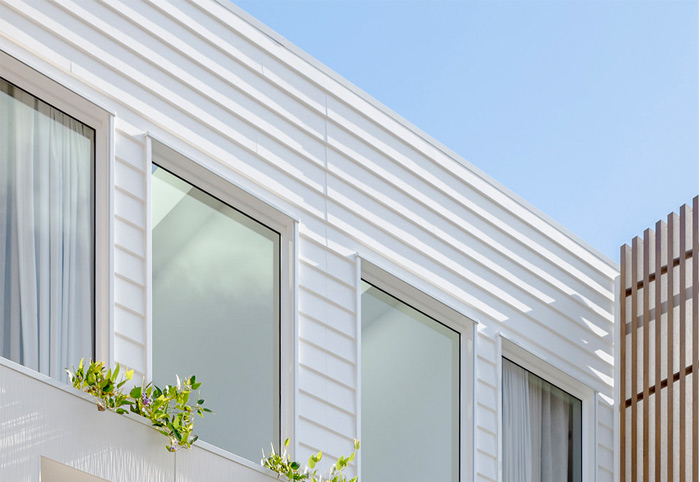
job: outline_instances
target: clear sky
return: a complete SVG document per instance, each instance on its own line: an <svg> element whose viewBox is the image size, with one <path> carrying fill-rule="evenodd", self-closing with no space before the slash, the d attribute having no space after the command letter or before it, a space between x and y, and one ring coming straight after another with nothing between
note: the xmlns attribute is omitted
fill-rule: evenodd
<svg viewBox="0 0 700 482"><path fill-rule="evenodd" d="M234 3L358 86L617 262L621 246L698 194L699 132L698 115L698 3L694 1L372 1L255 1L234 1Z"/></svg>

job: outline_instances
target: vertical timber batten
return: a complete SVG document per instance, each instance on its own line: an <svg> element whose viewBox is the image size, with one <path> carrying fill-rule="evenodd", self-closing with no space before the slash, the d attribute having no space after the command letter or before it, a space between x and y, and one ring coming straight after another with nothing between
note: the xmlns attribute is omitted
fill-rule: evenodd
<svg viewBox="0 0 700 482"><path fill-rule="evenodd" d="M699 368L700 336L698 313L699 260L698 233L698 196L691 207L682 205L679 213L669 213L666 223L658 220L654 230L646 229L643 238L635 237L631 246L623 245L620 251L620 296L618 300L621 327L619 344L620 442L619 472L621 481L648 481L699 482L699 401L700 381L698 377Z"/></svg>
<svg viewBox="0 0 700 482"><path fill-rule="evenodd" d="M637 410L638 410L636 397L637 393L638 361L637 359L638 355L638 294L637 290L638 282L638 265L639 237L635 237L632 242L632 255L631 264L632 268L631 285L631 319L630 323L631 337L631 355L632 359L631 368L631 389L630 394L633 399L631 408L631 477L633 482L637 481L637 471L638 467L637 456Z"/></svg>
<svg viewBox="0 0 700 482"><path fill-rule="evenodd" d="M648 482L649 478L649 376L649 282L649 258L650 252L649 247L651 230L647 229L644 233L643 244L643 260L642 264L643 268L643 311L642 315L643 321L643 365L642 369L643 373L643 404L642 408L643 424L643 459L642 463L643 471L642 477L644 482Z"/></svg>
<svg viewBox="0 0 700 482"><path fill-rule="evenodd" d="M628 245L623 245L620 250L620 296L623 300L619 303L620 315L620 375L621 379L620 384L620 400L626 400L626 328L627 324L626 311L626 291L627 283L626 279L627 261L630 250ZM620 403L620 481L625 482L626 480L626 403Z"/></svg>
<svg viewBox="0 0 700 482"><path fill-rule="evenodd" d="M699 429L700 423L698 419L700 416L699 404L700 400L699 360L700 356L699 349L700 328L699 303L698 297L699 285L699 278L698 269L700 257L699 248L699 218L698 197L693 198L692 219L692 299L692 377L693 386L692 421L692 443L695 456L692 458L693 462L693 481L697 482L700 478L699 460L700 456L699 451L700 446L699 433Z"/></svg>
<svg viewBox="0 0 700 482"><path fill-rule="evenodd" d="M654 289L655 334L654 338L655 344L655 367L654 374L655 382L654 386L655 414L655 446L655 480L660 482L661 478L661 395L662 391L661 384L662 375L661 370L661 318L662 294L661 287L662 283L661 266L662 248L661 250L663 233L662 222L658 221L656 225L654 252L654 274L655 278Z"/></svg>

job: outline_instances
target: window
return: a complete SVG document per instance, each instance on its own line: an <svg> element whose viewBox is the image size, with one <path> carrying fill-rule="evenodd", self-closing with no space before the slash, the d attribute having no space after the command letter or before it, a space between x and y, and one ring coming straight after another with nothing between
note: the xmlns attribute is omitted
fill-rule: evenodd
<svg viewBox="0 0 700 482"><path fill-rule="evenodd" d="M377 482L391 480L429 480L437 482L459 481L460 477L460 414L470 417L461 408L460 346L463 340L459 332L432 318L363 280L361 300L361 403L362 481Z"/></svg>
<svg viewBox="0 0 700 482"><path fill-rule="evenodd" d="M582 482L582 401L504 357L502 367L503 401L503 482Z"/></svg>
<svg viewBox="0 0 700 482"><path fill-rule="evenodd" d="M77 364L81 358L95 356L94 292L95 260L95 199L94 192L95 150L95 130L6 80L0 78L0 324L0 354L4 357L57 379L67 380L64 368Z"/></svg>
<svg viewBox="0 0 700 482"><path fill-rule="evenodd" d="M154 163L151 181L152 203L152 247L153 315L152 337L153 379L158 386L173 382L175 375L186 376L195 374L205 390L207 405L219 416L203 418L198 424L198 433L202 440L251 460L259 460L261 448L280 443L280 234Z"/></svg>

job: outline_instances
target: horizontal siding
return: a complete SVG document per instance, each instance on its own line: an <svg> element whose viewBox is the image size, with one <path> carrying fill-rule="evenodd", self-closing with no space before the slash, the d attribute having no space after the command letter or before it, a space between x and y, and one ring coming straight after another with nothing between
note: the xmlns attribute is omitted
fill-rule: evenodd
<svg viewBox="0 0 700 482"><path fill-rule="evenodd" d="M114 176L114 294L115 358L145 374L148 370L148 184L149 168L144 134L151 134L249 192L299 220L298 265L298 360L296 440L300 458L321 449L330 455L349 454L358 426L357 294L355 254L390 270L394 275L479 321L476 372L476 480L498 481L498 337L499 332L537 350L550 363L604 395L597 404L597 457L599 481L611 478L612 409L606 401L612 398L613 266L481 174L427 138L228 9L212 0L126 2L118 0L89 4L64 0L44 4L11 0L0 2L0 48L20 54L22 60L116 113ZM188 470L195 474L199 466L192 462Z"/></svg>
<svg viewBox="0 0 700 482"><path fill-rule="evenodd" d="M151 208L147 199L146 176L148 171L146 147L143 135L137 138L121 130L117 120L117 130L115 134L115 150L117 154L114 165L114 211L115 217L114 230L115 244L113 252L115 277L114 282L114 360L136 371L137 375L147 379L150 375L148 364L148 325L149 312L148 295L149 285L147 259L148 255L147 210Z"/></svg>

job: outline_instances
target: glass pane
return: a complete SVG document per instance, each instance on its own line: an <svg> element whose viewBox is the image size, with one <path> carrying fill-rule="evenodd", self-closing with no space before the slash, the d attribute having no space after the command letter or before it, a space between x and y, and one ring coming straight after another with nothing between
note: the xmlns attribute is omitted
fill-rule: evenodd
<svg viewBox="0 0 700 482"><path fill-rule="evenodd" d="M382 482L392 480L448 482L459 480L459 334L371 285L362 282L362 391L362 470L361 479L365 482Z"/></svg>
<svg viewBox="0 0 700 482"><path fill-rule="evenodd" d="M94 357L93 287L94 267L94 204L93 200L94 130L4 80L0 80L0 355L57 379L67 381L65 368L78 365L79 359Z"/></svg>
<svg viewBox="0 0 700 482"><path fill-rule="evenodd" d="M154 382L160 386L174 383L176 373L182 377L194 374L202 384L202 396L215 414L198 421L197 432L202 440L254 461L259 460L261 449L279 441L279 234L161 168L155 166L152 176L153 310L153 360Z"/></svg>
<svg viewBox="0 0 700 482"><path fill-rule="evenodd" d="M552 480L574 482L580 482L582 477L582 404L580 400L507 359L503 359L503 428L504 432L503 461L504 482L518 482L523 480L542 481Z"/></svg>

